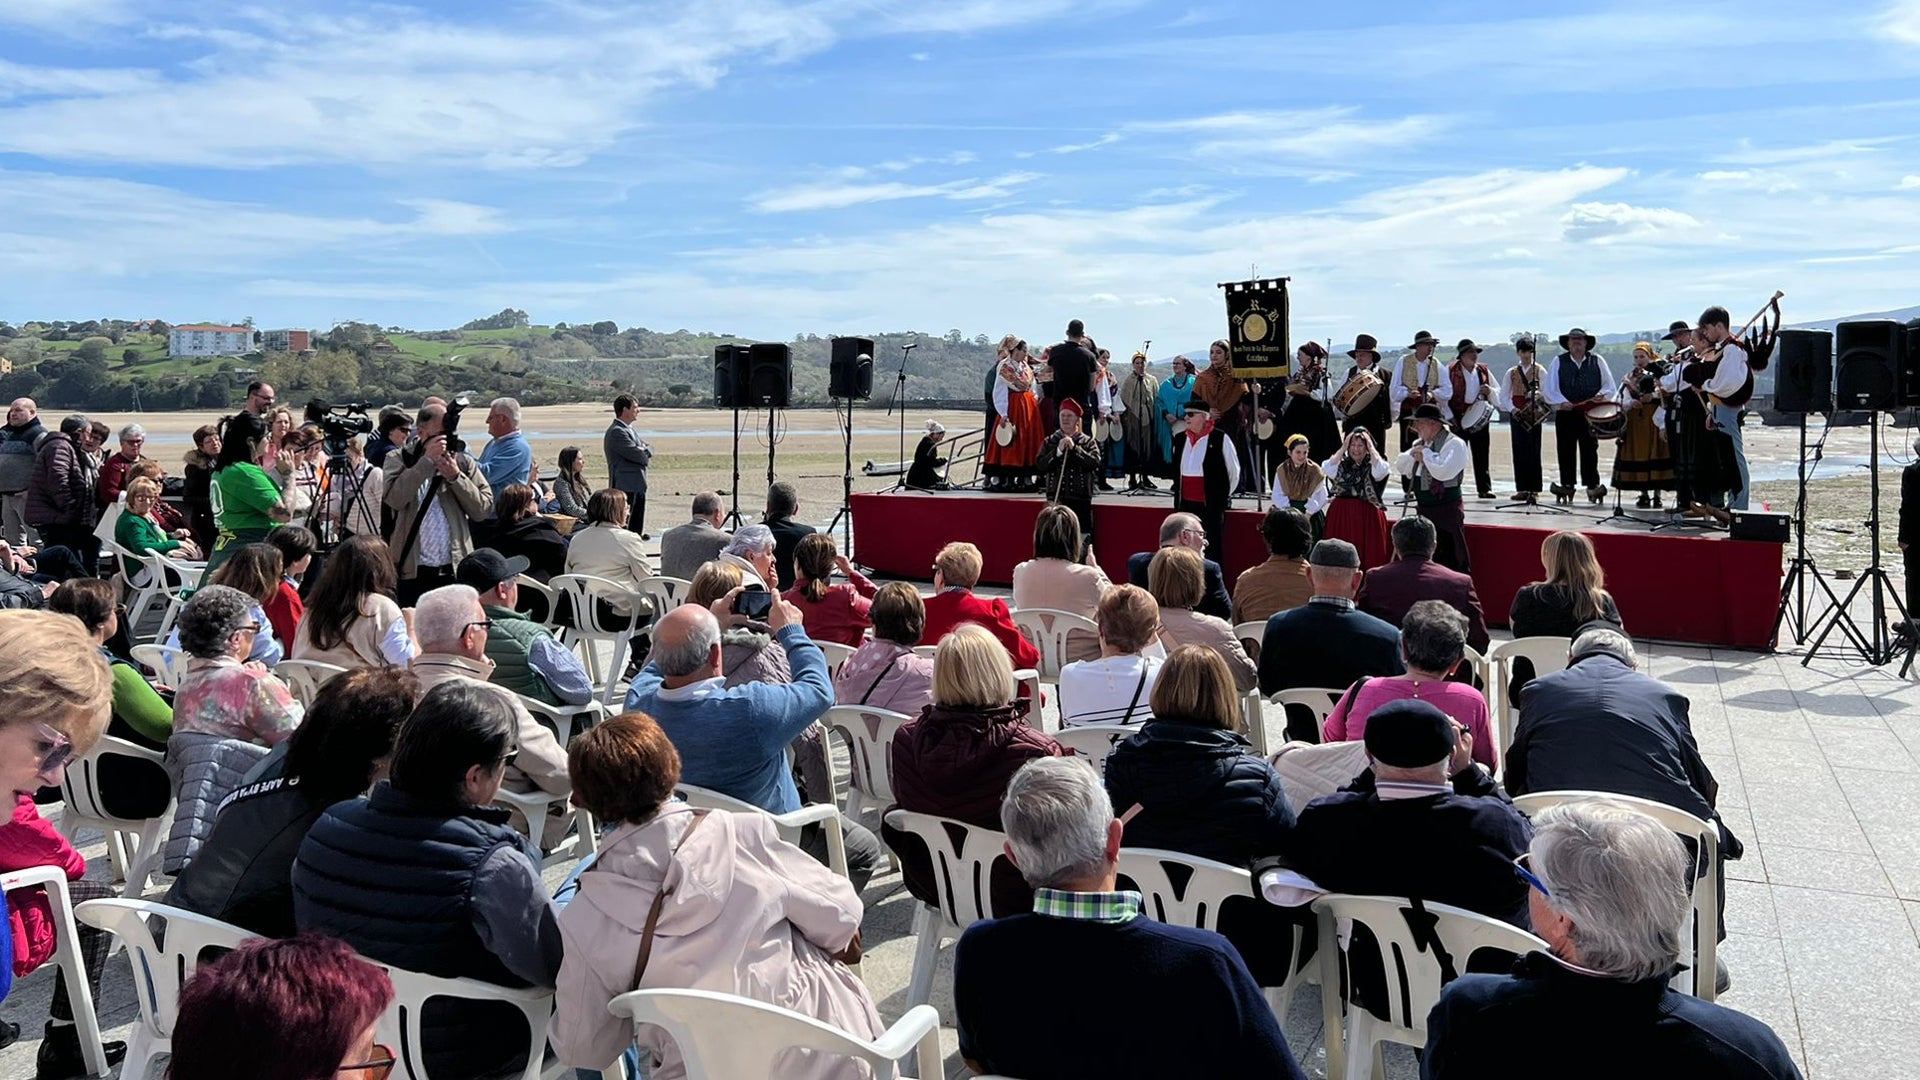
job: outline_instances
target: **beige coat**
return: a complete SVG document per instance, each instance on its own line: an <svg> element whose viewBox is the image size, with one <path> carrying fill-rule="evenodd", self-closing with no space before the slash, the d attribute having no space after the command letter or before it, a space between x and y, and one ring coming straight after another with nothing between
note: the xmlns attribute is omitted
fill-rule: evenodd
<svg viewBox="0 0 1920 1080"><path fill-rule="evenodd" d="M589 575L607 579L630 591L636 589L640 579L653 575L653 568L645 554L640 536L621 525L602 523L574 531L570 537L566 565L566 573ZM632 603L622 596L607 596L607 604L623 616L632 614Z"/></svg>
<svg viewBox="0 0 1920 1080"><path fill-rule="evenodd" d="M1254 688L1257 682L1257 669L1229 624L1220 618L1185 609L1162 608L1160 613L1164 634L1163 640L1169 651L1182 645L1200 645L1218 651L1233 674L1237 690L1242 693Z"/></svg>
<svg viewBox="0 0 1920 1080"><path fill-rule="evenodd" d="M391 541L400 578L413 578L418 567L419 541L416 535L403 560L398 558L399 550L413 530L413 522L421 510L419 496L423 486L437 473L434 461L423 453L411 468L404 466L405 451L418 447L413 442L389 454L385 465L383 502L395 511L396 519ZM458 477L442 481L435 496L447 522L450 542L450 565L455 565L474 550L469 522L484 521L492 514L494 495L486 479L471 456L463 452L455 456Z"/></svg>
<svg viewBox="0 0 1920 1080"><path fill-rule="evenodd" d="M1051 558L1035 558L1015 566L1012 585L1012 608L1053 608L1096 619L1099 602L1112 585L1100 567ZM1097 660L1100 651L1097 637L1082 632L1068 636L1067 661Z"/></svg>
<svg viewBox="0 0 1920 1080"><path fill-rule="evenodd" d="M362 598L360 606L361 617L348 626L344 639L329 649L316 648L309 637L311 610L302 618L296 630L291 654L294 659L321 662L348 669L390 666L382 646L396 625L404 621L403 611L394 600L384 595L371 593Z"/></svg>
<svg viewBox="0 0 1920 1080"><path fill-rule="evenodd" d="M537 720L515 694L488 681L494 666L491 660L444 653L423 653L411 662L411 670L421 683L423 693L448 680L463 678L489 685L509 701L515 711L518 748L513 764L507 767L504 785L508 790L522 794L537 791L566 796L571 790L567 755L552 730Z"/></svg>
<svg viewBox="0 0 1920 1080"><path fill-rule="evenodd" d="M712 812L675 855L671 850L694 821L689 807L671 802L648 824L623 824L604 837L595 867L580 876L578 894L559 914L564 948L549 1039L563 1064L587 1068L602 1067L629 1045L631 1024L608 1013L607 1003L630 988L646 915L662 884L671 891L661 910L644 987L702 989L746 996L805 1014L867 1040L877 1037L884 1028L864 984L832 956L852 941L864 909L851 884L779 837L767 815ZM774 1074L784 1080L864 1080L870 1072L841 1058L813 1061L797 1050L778 1060ZM681 1080L686 1074L679 1053L658 1029L645 1029L640 1045L662 1063L648 1074L655 1080Z"/></svg>

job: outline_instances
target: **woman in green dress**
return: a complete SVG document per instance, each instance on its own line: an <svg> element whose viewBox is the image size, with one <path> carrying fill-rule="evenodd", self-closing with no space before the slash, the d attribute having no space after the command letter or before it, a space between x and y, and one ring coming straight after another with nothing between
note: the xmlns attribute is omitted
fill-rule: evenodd
<svg viewBox="0 0 1920 1080"><path fill-rule="evenodd" d="M281 489L255 461L268 434L259 417L243 411L222 421L220 454L215 463L210 494L219 536L209 555L207 573L217 569L232 553L247 544L264 541L269 531L291 520L291 512L284 501Z"/></svg>

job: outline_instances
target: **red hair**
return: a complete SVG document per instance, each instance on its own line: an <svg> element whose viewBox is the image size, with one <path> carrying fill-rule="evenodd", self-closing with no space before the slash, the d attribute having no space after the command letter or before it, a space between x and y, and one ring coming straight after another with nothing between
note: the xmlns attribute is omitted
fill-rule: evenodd
<svg viewBox="0 0 1920 1080"><path fill-rule="evenodd" d="M384 1012L394 995L386 972L357 957L344 942L314 933L283 940L253 939L212 964L203 966L181 991L168 1080L244 1080L270 1075L280 1080L332 1080L360 1035Z"/></svg>

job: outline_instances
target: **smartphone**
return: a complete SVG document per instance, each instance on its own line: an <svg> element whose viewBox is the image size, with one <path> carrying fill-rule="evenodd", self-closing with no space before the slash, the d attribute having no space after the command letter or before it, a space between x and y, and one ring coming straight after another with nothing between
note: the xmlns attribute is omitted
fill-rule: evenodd
<svg viewBox="0 0 1920 1080"><path fill-rule="evenodd" d="M750 587L736 596L731 608L734 613L759 622L769 617L773 601L773 594L764 588Z"/></svg>

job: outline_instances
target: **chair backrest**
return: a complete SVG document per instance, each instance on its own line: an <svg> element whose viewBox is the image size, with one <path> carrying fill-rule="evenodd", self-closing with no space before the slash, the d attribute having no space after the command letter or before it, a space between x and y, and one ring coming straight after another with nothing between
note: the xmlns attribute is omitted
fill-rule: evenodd
<svg viewBox="0 0 1920 1080"><path fill-rule="evenodd" d="M856 651L853 647L833 642L823 641L812 642L821 649L825 656L830 676L836 674L840 668Z"/></svg>
<svg viewBox="0 0 1920 1080"><path fill-rule="evenodd" d="M1668 805L1643 798L1600 791L1566 790L1532 793L1513 798L1515 807L1530 817L1551 806L1585 800L1596 800L1623 806L1649 817L1693 844L1694 866L1688 880L1692 901L1694 955L1691 984L1693 994L1711 1002L1716 997L1716 968L1718 927L1720 916L1718 889L1713 878L1719 859L1719 831L1715 824Z"/></svg>
<svg viewBox="0 0 1920 1080"><path fill-rule="evenodd" d="M1021 633L1036 647L1040 654L1039 670L1043 678L1057 680L1068 658L1068 637L1071 632L1077 631L1097 637L1098 629L1094 621L1076 613L1058 609L1031 607L1012 611L1012 620Z"/></svg>
<svg viewBox="0 0 1920 1080"><path fill-rule="evenodd" d="M731 813L746 814L766 813L759 807L746 801L735 798L712 789L682 783L675 786L675 794L689 805L698 808L723 810Z"/></svg>
<svg viewBox="0 0 1920 1080"><path fill-rule="evenodd" d="M177 688L184 677L190 657L184 650L158 644L134 645L130 651L131 660L155 671L162 685Z"/></svg>
<svg viewBox="0 0 1920 1080"><path fill-rule="evenodd" d="M1053 734L1053 738L1072 753L1088 759L1103 777L1108 756L1117 743L1142 730L1145 724L1089 724L1063 728Z"/></svg>
<svg viewBox="0 0 1920 1080"><path fill-rule="evenodd" d="M629 636L648 620L641 605L634 605L630 616L622 617L610 611L603 611L595 600L631 599L642 598L641 593L608 579L592 575L567 573L553 576L547 584L554 597L567 596L574 629L586 635L603 638Z"/></svg>
<svg viewBox="0 0 1920 1080"><path fill-rule="evenodd" d="M882 807L892 804L890 744L901 727L914 718L904 714L858 705L843 705L830 708L822 719L829 730L840 733L848 742L849 784L866 799Z"/></svg>
<svg viewBox="0 0 1920 1080"><path fill-rule="evenodd" d="M1493 669L1490 659L1470 645L1465 645L1463 649L1463 666L1470 672L1473 685L1491 700L1493 689Z"/></svg>
<svg viewBox="0 0 1920 1080"><path fill-rule="evenodd" d="M1327 894L1311 904L1319 919L1323 962L1331 962L1339 948L1334 921L1343 918L1368 927L1379 947L1380 965L1388 981L1382 1004L1389 1014L1382 1019L1399 1030L1392 1041L1424 1043L1426 1019L1444 987L1442 969L1433 951L1415 940L1407 918L1420 918L1406 898ZM1433 923L1436 937L1451 959L1455 974L1465 972L1474 954L1482 950L1497 950L1515 955L1550 949L1546 943L1530 933L1500 921L1461 908L1435 903L1423 904Z"/></svg>
<svg viewBox="0 0 1920 1080"><path fill-rule="evenodd" d="M1256 687L1240 694L1240 707L1244 733L1248 739L1255 754L1264 758L1269 754L1269 742L1264 707L1265 701Z"/></svg>
<svg viewBox="0 0 1920 1080"><path fill-rule="evenodd" d="M924 842L930 854L939 909L949 923L962 929L981 919L994 917L990 882L992 865L1005 857L1006 834L942 817L897 809L885 814L885 822L896 830L916 836Z"/></svg>
<svg viewBox="0 0 1920 1080"><path fill-rule="evenodd" d="M533 988L509 988L473 979L440 977L408 971L362 955L362 959L386 972L393 984L395 996L375 1028L378 1041L393 1048L400 1061L391 1075L419 1080L456 1080L433 1076L425 1066L423 1051L424 1008L429 999L446 998L474 1001L504 1001L519 1007L525 1016L530 1034L527 1063L521 1080L540 1080L546 1043L546 1033L552 1010L553 991Z"/></svg>
<svg viewBox="0 0 1920 1080"><path fill-rule="evenodd" d="M655 620L684 602L691 588L691 582L685 579L664 575L652 575L639 580L635 588L652 602Z"/></svg>
<svg viewBox="0 0 1920 1080"><path fill-rule="evenodd" d="M1286 716L1286 735L1289 740L1313 743L1322 742L1325 723L1346 690L1336 688L1296 688L1276 692L1268 698L1269 703L1281 706Z"/></svg>
<svg viewBox="0 0 1920 1080"><path fill-rule="evenodd" d="M1487 656L1494 672L1487 693L1499 760L1503 766L1517 727L1519 686L1532 678L1565 669L1571 640L1564 637L1532 636L1495 643ZM1527 661L1524 667L1516 663L1521 660Z"/></svg>
<svg viewBox="0 0 1920 1080"><path fill-rule="evenodd" d="M1221 905L1229 897L1254 895L1252 877L1249 870L1168 850L1123 847L1119 853L1118 874L1142 894L1145 914L1162 923L1218 931Z"/></svg>
<svg viewBox="0 0 1920 1080"><path fill-rule="evenodd" d="M346 668L318 661L287 659L274 666L274 674L286 683L292 695L305 708L310 708L316 695L324 684L336 676L347 672Z"/></svg>
<svg viewBox="0 0 1920 1080"><path fill-rule="evenodd" d="M1233 626L1234 635L1241 643L1248 656L1258 662L1260 646L1263 640L1266 625L1265 620L1238 623Z"/></svg>
<svg viewBox="0 0 1920 1080"><path fill-rule="evenodd" d="M209 962L258 935L235 926L189 911L145 900L110 898L84 902L75 909L76 920L109 932L126 947L135 976L133 982L141 1018L150 1038L170 1041L182 987L191 979L202 962ZM153 932L152 919L161 921L164 928L164 948ZM219 950L214 956L205 955L211 950Z"/></svg>
<svg viewBox="0 0 1920 1080"><path fill-rule="evenodd" d="M517 579L518 593L517 609L534 621L546 624L553 622L555 614L555 591L546 584L522 573Z"/></svg>
<svg viewBox="0 0 1920 1080"><path fill-rule="evenodd" d="M119 818L109 813L103 801L99 777L100 761L108 757L121 757L144 762L160 777L166 777L164 754L113 736L102 736L89 752L69 762L61 787L64 805L63 816L137 832L146 822L142 820ZM73 830L62 828L70 834Z"/></svg>
<svg viewBox="0 0 1920 1080"><path fill-rule="evenodd" d="M882 1044L870 1043L812 1017L754 999L710 991L686 989L634 990L614 998L607 1007L616 1015L631 1018L636 1025L652 1025L666 1032L680 1053L689 1080L773 1080L780 1057L790 1049L806 1049L866 1062L875 1076L894 1077L896 1061L914 1049L921 1051L921 1076L937 1076L940 1060L937 1019L928 1029L925 1014L912 1017L925 1032L918 1040L897 1046L893 1038L883 1038ZM933 1011L930 1005L919 1005L912 1012Z"/></svg>
<svg viewBox="0 0 1920 1080"><path fill-rule="evenodd" d="M929 658L933 658L937 656L938 644L928 645L924 644L913 647L913 652L918 656Z"/></svg>

